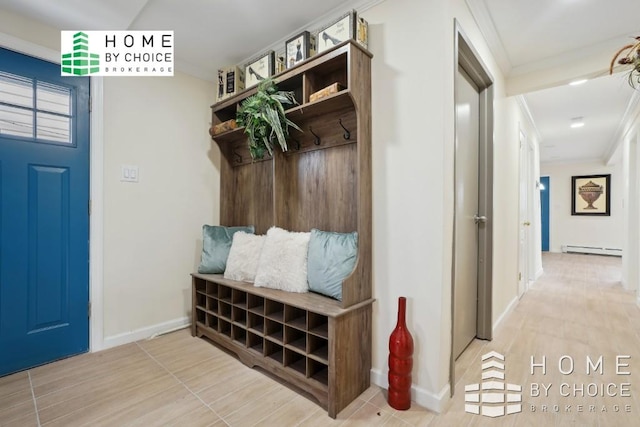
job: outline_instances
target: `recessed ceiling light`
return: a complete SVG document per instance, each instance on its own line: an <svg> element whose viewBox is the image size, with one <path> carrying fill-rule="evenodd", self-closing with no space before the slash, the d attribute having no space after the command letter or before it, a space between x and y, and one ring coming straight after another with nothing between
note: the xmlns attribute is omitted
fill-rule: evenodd
<svg viewBox="0 0 640 427"><path fill-rule="evenodd" d="M589 80L587 79L578 79L580 80L575 80L570 82L569 85L574 86L580 85L585 83Z"/></svg>
<svg viewBox="0 0 640 427"><path fill-rule="evenodd" d="M577 117L572 119L571 118L571 123L570 127L573 128L579 128L584 126L584 124L583 117Z"/></svg>

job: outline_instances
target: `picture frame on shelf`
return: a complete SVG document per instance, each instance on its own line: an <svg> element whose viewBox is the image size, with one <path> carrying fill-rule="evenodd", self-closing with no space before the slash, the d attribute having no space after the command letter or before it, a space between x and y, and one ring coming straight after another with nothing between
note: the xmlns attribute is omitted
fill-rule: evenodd
<svg viewBox="0 0 640 427"><path fill-rule="evenodd" d="M317 49L318 53L322 52L350 39L354 40L364 47L368 48L368 25L367 21L357 15L357 11L353 10L341 16L324 27L318 32L317 41Z"/></svg>
<svg viewBox="0 0 640 427"><path fill-rule="evenodd" d="M245 88L248 88L258 84L261 81L273 76L275 73L275 51L270 50L251 60L245 67Z"/></svg>
<svg viewBox="0 0 640 427"><path fill-rule="evenodd" d="M308 31L304 31L285 42L285 54L286 68L288 69L309 58L314 55L316 50L315 37Z"/></svg>
<svg viewBox="0 0 640 427"><path fill-rule="evenodd" d="M571 215L576 216L610 216L611 192L611 174L597 175L572 176L572 188Z"/></svg>

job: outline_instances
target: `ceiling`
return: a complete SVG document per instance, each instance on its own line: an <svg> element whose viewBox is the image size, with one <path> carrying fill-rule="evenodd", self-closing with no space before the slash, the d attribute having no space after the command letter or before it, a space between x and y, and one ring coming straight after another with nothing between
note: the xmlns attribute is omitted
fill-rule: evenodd
<svg viewBox="0 0 640 427"><path fill-rule="evenodd" d="M40 0L0 0L0 8L26 16L63 30L106 30L110 29L171 30L175 32L176 69L212 81L220 66L244 62L252 56L285 40L291 34L332 18L344 10L376 2L372 0L329 0L317 1L281 0L58 0L44 2ZM599 52L612 52L631 41L630 36L640 35L640 0L465 0L507 79L530 72L541 72L554 66L574 64ZM622 74L609 77L600 77L580 86L570 87L565 85L524 94L520 100L529 111L541 141L541 162L551 162L599 160L608 161L615 148L614 142L619 137L624 114L639 100L638 92L627 87ZM570 129L571 118L584 117L585 127Z"/></svg>
<svg viewBox="0 0 640 427"><path fill-rule="evenodd" d="M632 42L632 37L640 34L640 0L466 0L506 78L534 72L542 73L558 66L569 68L581 60L607 52L607 61L601 68L608 68L608 60L617 49ZM602 76L578 86L561 85L524 94L522 101L529 110L541 141L540 148L541 162L595 161L609 162L615 150L626 114L638 101L638 93L627 85L625 76L620 73L609 76L605 73L598 73ZM572 119L583 116L584 128L570 128ZM585 70L584 75L592 70Z"/></svg>
<svg viewBox="0 0 640 427"><path fill-rule="evenodd" d="M175 38L174 51L177 69L201 78L214 81L217 69L223 66L240 63L265 50L275 42L281 40L283 49L285 37L307 28L308 24L323 18L330 18L364 1L346 0L300 1L296 0L78 0L0 0L0 8L40 21L61 30L173 30Z"/></svg>

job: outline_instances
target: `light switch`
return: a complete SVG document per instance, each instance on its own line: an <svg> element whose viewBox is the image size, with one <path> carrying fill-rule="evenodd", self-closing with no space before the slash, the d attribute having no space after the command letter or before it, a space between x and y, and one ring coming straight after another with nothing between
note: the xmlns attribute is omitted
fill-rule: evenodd
<svg viewBox="0 0 640 427"><path fill-rule="evenodd" d="M121 165L121 176L120 181L125 182L138 182L139 173L138 172L138 165Z"/></svg>

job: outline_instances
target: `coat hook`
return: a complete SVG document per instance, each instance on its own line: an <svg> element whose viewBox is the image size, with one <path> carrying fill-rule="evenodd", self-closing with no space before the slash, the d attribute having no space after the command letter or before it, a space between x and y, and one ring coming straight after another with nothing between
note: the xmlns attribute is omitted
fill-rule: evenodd
<svg viewBox="0 0 640 427"><path fill-rule="evenodd" d="M314 140L314 144L316 145L320 145L320 137L316 134L313 131L311 126L309 126L309 130L311 134L315 137Z"/></svg>
<svg viewBox="0 0 640 427"><path fill-rule="evenodd" d="M233 153L236 157L235 162L239 164L242 163L242 156L235 150L234 149Z"/></svg>
<svg viewBox="0 0 640 427"><path fill-rule="evenodd" d="M291 138L295 143L295 150L299 151L301 147L300 141L298 139L292 138Z"/></svg>
<svg viewBox="0 0 640 427"><path fill-rule="evenodd" d="M349 140L351 135L350 136L350 132L342 123L342 121L340 117L339 122L340 126L344 129L345 133L344 131L343 137L345 140Z"/></svg>

